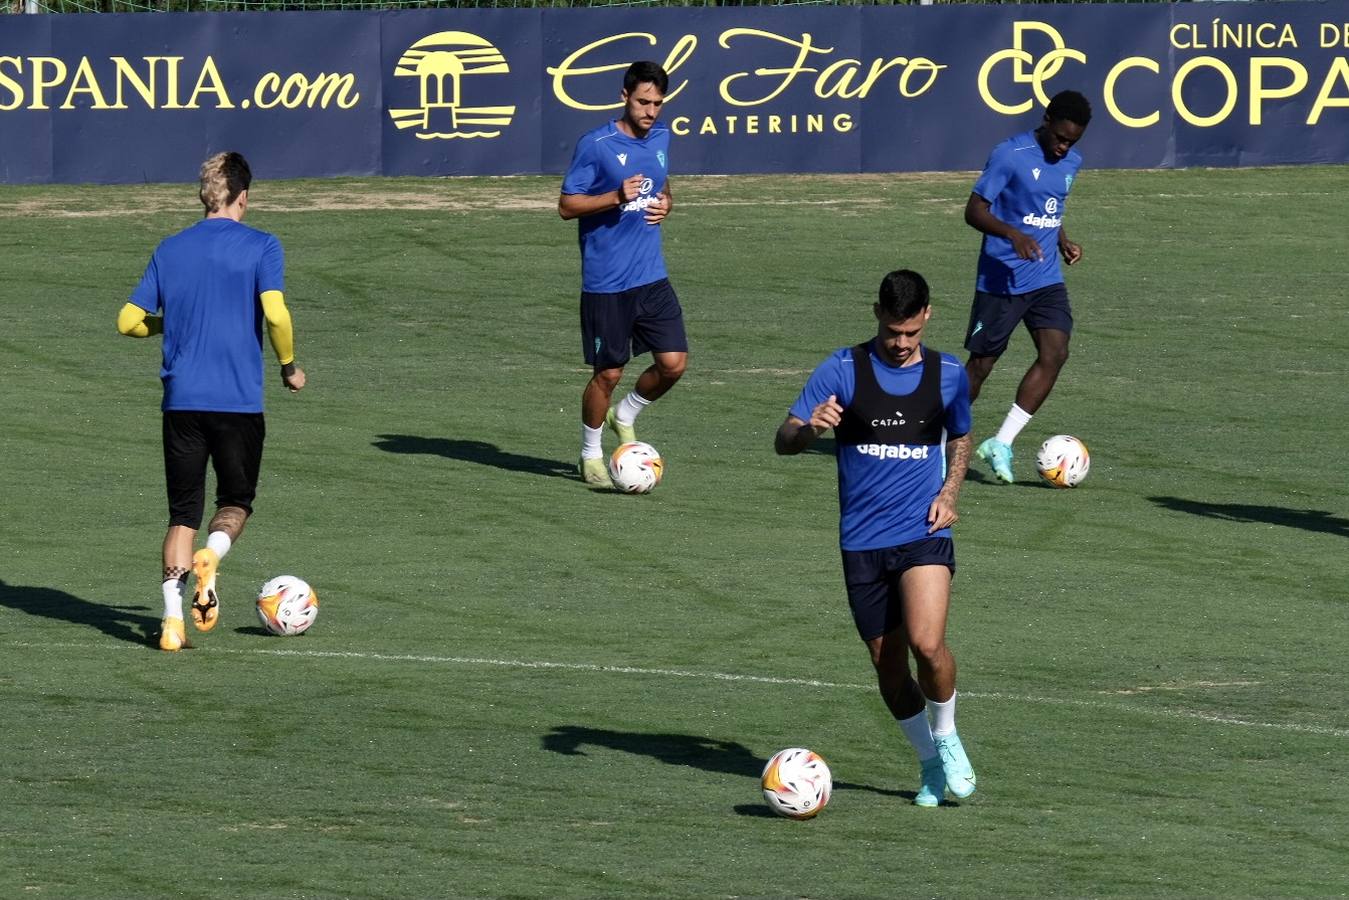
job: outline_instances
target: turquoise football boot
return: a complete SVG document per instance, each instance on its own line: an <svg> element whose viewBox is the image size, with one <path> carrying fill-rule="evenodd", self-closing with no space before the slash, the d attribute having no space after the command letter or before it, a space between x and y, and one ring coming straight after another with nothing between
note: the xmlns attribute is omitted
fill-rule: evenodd
<svg viewBox="0 0 1349 900"><path fill-rule="evenodd" d="M930 808L937 807L944 795L946 788L946 778L940 755L922 762L920 787L914 798L913 803L920 807Z"/></svg>
<svg viewBox="0 0 1349 900"><path fill-rule="evenodd" d="M989 438L980 444L976 451L979 458L989 463L996 478L1004 483L1012 483L1014 479L1012 474L1011 465L1013 455L1011 446L994 438Z"/></svg>
<svg viewBox="0 0 1349 900"><path fill-rule="evenodd" d="M966 798L976 791L976 777L962 744L958 734L954 733L940 737L934 736L934 742L938 751L938 758L943 769L947 789L958 798Z"/></svg>

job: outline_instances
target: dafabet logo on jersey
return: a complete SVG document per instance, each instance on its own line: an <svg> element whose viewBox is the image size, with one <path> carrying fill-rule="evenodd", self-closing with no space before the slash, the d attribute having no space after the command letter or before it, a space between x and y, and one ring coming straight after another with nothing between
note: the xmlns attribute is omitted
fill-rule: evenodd
<svg viewBox="0 0 1349 900"><path fill-rule="evenodd" d="M487 40L468 32L446 31L429 35L415 42L399 59L394 75L419 79L419 107L410 109L388 109L389 114L399 129L416 128L418 139L489 138L499 137L502 128L510 124L515 113L516 106L470 106L462 102L465 95L472 96L472 82L479 76L503 74L511 71L504 55Z"/></svg>

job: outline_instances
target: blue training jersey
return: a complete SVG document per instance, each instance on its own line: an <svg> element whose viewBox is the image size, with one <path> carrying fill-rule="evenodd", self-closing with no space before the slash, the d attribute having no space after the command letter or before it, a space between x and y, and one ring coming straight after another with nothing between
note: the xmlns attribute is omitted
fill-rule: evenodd
<svg viewBox="0 0 1349 900"><path fill-rule="evenodd" d="M624 180L638 173L645 176L637 199L609 211L581 217L577 224L582 263L582 290L591 293L616 293L655 282L668 277L661 247L660 226L646 223L645 210L655 196L664 190L668 171L669 130L657 121L641 140L627 135L612 121L583 135L578 141L560 193L597 195L617 191Z"/></svg>
<svg viewBox="0 0 1349 900"><path fill-rule="evenodd" d="M1018 259L1011 241L999 236L984 235L978 265L976 290L999 295L1022 294L1063 282L1058 249L1058 238L1069 192L1082 162L1081 154L1072 149L1058 162L1048 160L1032 130L1002 141L992 151L972 192L989 201L992 215L1034 237L1040 244L1044 258L1040 261Z"/></svg>
<svg viewBox="0 0 1349 900"><path fill-rule="evenodd" d="M871 550L896 546L929 537L951 537L949 527L928 535L928 511L945 480L944 442L940 453L917 454L901 452L865 454L839 451L840 545L844 550ZM808 422L815 407L832 395L845 409L852 404L856 385L852 348L846 347L834 353L815 369L789 412L791 416ZM964 366L953 356L941 352L941 394L945 418L945 441L968 434L972 426L968 382ZM901 398L918 390L924 367L920 362L898 368L881 360L872 349L869 358L882 391Z"/></svg>
<svg viewBox="0 0 1349 900"><path fill-rule="evenodd" d="M159 243L130 302L151 313L163 310L163 362L160 374L164 390L162 409L166 411L200 411L256 413L263 411L262 313L260 296L264 291L284 291L284 258L280 242L274 236L223 217L205 219Z"/></svg>

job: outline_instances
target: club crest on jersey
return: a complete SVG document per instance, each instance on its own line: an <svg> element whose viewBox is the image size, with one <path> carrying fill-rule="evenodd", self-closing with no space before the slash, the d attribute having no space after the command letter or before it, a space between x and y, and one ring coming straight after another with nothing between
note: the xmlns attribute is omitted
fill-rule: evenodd
<svg viewBox="0 0 1349 900"><path fill-rule="evenodd" d="M657 158L660 165L663 169L666 168L666 153L662 150L657 150Z"/></svg>
<svg viewBox="0 0 1349 900"><path fill-rule="evenodd" d="M621 166L626 166L627 159L628 153L619 153L616 156Z"/></svg>
<svg viewBox="0 0 1349 900"><path fill-rule="evenodd" d="M1074 175L1069 174L1065 176L1065 190L1070 189L1074 179Z"/></svg>

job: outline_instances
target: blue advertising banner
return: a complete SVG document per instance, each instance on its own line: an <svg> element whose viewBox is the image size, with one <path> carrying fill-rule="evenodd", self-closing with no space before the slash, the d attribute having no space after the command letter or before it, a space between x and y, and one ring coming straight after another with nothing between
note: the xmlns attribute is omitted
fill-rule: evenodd
<svg viewBox="0 0 1349 900"><path fill-rule="evenodd" d="M222 149L238 149L268 178L357 174L412 175L560 173L581 133L618 113L622 70L636 58L660 61L672 76L662 118L674 133L672 170L679 173L862 172L978 169L997 140L1036 124L1051 94L1070 87L1086 94L1096 114L1080 149L1093 167L1178 167L1349 162L1349 0L1269 4L752 7L633 9L453 9L374 12L0 16L0 183L190 181L203 158Z"/></svg>

